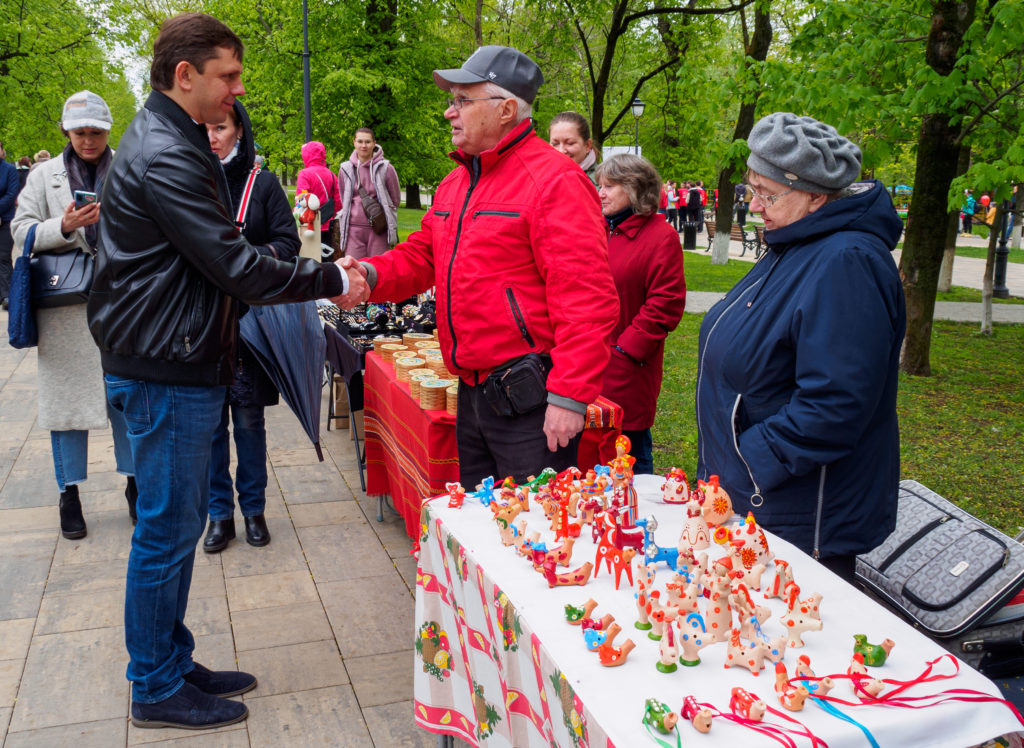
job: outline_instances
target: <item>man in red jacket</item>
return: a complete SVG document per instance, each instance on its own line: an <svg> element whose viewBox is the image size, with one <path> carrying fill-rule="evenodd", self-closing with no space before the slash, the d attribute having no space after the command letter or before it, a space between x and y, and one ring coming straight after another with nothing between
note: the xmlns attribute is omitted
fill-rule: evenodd
<svg viewBox="0 0 1024 748"><path fill-rule="evenodd" d="M618 299L609 268L606 233L596 192L581 168L536 135L531 119L532 103L544 78L532 59L509 47L483 46L458 69L434 71L435 84L452 94L445 115L452 127L453 159L460 165L441 182L419 230L386 254L363 262L374 300L399 300L436 286L438 333L447 367L460 377L457 429L461 482L471 487L487 476L513 476L518 482L548 466L559 470L575 464L577 444L587 405L599 395L610 352L610 332L618 316Z"/></svg>

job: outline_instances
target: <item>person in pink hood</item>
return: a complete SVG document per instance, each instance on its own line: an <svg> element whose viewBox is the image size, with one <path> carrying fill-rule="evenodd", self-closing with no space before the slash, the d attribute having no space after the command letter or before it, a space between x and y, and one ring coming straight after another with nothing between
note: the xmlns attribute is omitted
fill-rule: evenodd
<svg viewBox="0 0 1024 748"><path fill-rule="evenodd" d="M349 160L341 164L339 176L343 191L339 216L340 243L345 255L359 259L375 256L385 253L398 242L397 227L397 209L400 199L400 188L397 174L390 162L383 157L383 149L376 141L372 129L363 127L355 132L353 152ZM387 224L386 230L378 235L371 226L371 222L364 209L360 187L377 200L383 209Z"/></svg>
<svg viewBox="0 0 1024 748"><path fill-rule="evenodd" d="M322 207L327 205L328 200L332 199L336 214L341 203L337 178L326 164L326 148L320 141L309 141L301 147L301 154L305 168L299 171L296 184L296 191L300 192L304 190L316 194ZM332 221L323 221L321 225L321 243L331 246L336 250L340 248L336 241L331 241L331 223L334 219L332 215Z"/></svg>

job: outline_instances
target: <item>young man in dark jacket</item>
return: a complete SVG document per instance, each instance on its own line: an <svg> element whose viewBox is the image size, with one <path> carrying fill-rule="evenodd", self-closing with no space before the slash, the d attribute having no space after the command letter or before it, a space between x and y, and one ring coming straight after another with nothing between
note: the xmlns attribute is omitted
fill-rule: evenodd
<svg viewBox="0 0 1024 748"><path fill-rule="evenodd" d="M13 240L10 223L14 216L16 205L16 199L20 190L20 182L16 167L5 160L5 153L2 142L0 142L0 296L4 310L8 305L8 297L12 267L12 260Z"/></svg>
<svg viewBox="0 0 1024 748"><path fill-rule="evenodd" d="M445 116L451 122L456 168L441 182L419 230L389 252L364 263L374 286L373 300L400 300L435 285L440 343L447 366L461 377L456 428L461 483L471 487L487 476L513 476L518 482L548 466L561 470L577 462L576 447L588 404L599 394L610 354L610 332L618 317L618 300L608 261L607 237L595 189L578 165L537 136L530 120L531 104L543 80L538 66L521 52L507 47L483 46L461 68L434 71L435 83L452 94ZM527 370L505 378L518 384L509 398L497 380L514 361Z"/></svg>
<svg viewBox="0 0 1024 748"><path fill-rule="evenodd" d="M286 263L260 253L240 234L229 212L229 188L217 156L211 151L204 123L222 123L241 94L242 43L230 29L210 16L191 12L166 20L155 43L151 80L153 92L124 135L106 181L94 279L88 306L89 327L100 349L110 407L125 414L138 486L137 522L128 566L125 611L125 637L130 658L127 675L132 684L132 722L139 727L208 728L234 723L247 717L246 705L223 698L255 687L255 677L235 671L213 672L192 661L194 640L184 622L196 546L204 528L208 502L211 438L220 418L226 387L232 381L238 325L238 299L250 304L292 302L331 296L341 303L350 286L348 274L340 268L303 259ZM357 272L351 277L351 291L358 295L364 284Z"/></svg>

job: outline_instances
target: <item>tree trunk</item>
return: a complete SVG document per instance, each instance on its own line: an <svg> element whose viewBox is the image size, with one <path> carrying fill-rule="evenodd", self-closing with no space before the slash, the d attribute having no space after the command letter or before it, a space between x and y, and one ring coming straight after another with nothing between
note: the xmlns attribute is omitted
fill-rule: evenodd
<svg viewBox="0 0 1024 748"><path fill-rule="evenodd" d="M907 328L901 358L901 370L912 375L930 376L930 347L935 298L947 227L949 187L956 174L960 147L958 127L951 125L951 113L945 112L924 115L919 135L913 199L911 203L900 266L906 300ZM965 32L974 20L975 0L956 1L934 0L932 22L925 51L927 63L940 75L949 76L955 68Z"/></svg>
<svg viewBox="0 0 1024 748"><path fill-rule="evenodd" d="M736 170L734 162L727 162L721 170L718 177L718 190L719 198L716 213L716 234L712 251L711 263L720 265L728 263L729 237L731 232L734 201L734 177ZM744 65L749 68L752 60L761 63L766 59L772 38L772 28L767 6L758 5L755 10L753 35L748 39L746 32L746 16L744 11L740 11L741 19L743 23L745 52ZM746 140L753 126L755 110L760 91L760 86L755 86L749 100L745 99L740 105L732 140Z"/></svg>
<svg viewBox="0 0 1024 748"><path fill-rule="evenodd" d="M406 187L406 191L405 208L422 209L422 205L420 195L419 185L415 183L408 183Z"/></svg>
<svg viewBox="0 0 1024 748"><path fill-rule="evenodd" d="M956 243L959 233L959 209L950 210L945 246L938 283L938 293L948 293L952 287L953 264L955 259ZM960 148L958 159L956 176L960 176L966 173L970 165L971 147L965 145Z"/></svg>
<svg viewBox="0 0 1024 748"><path fill-rule="evenodd" d="M991 335L993 331L992 326L992 311L996 246L998 241L999 232L993 228L990 232L983 280L982 299L982 314L980 332L987 335ZM997 206L996 214L992 226L997 227L1001 225L1003 210L1002 206Z"/></svg>

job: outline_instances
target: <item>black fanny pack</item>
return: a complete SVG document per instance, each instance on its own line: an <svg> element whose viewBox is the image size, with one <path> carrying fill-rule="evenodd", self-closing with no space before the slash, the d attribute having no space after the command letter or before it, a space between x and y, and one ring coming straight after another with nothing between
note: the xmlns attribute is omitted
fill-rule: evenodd
<svg viewBox="0 0 1024 748"><path fill-rule="evenodd" d="M533 352L507 362L497 367L483 382L484 394L489 404L497 415L507 417L528 414L547 402L546 378L551 367L550 358Z"/></svg>

